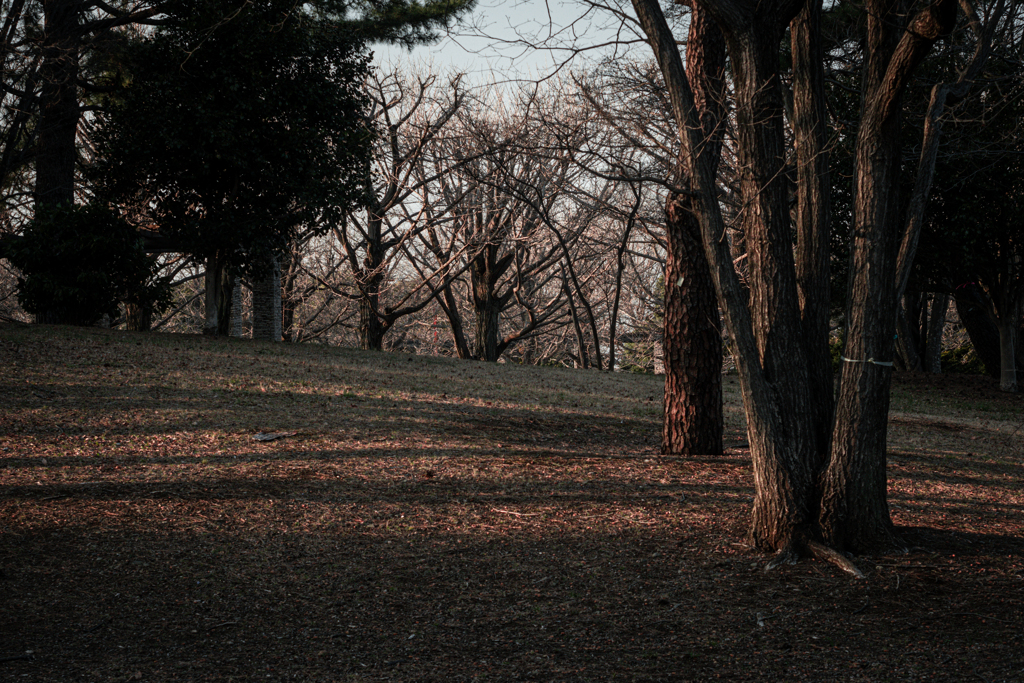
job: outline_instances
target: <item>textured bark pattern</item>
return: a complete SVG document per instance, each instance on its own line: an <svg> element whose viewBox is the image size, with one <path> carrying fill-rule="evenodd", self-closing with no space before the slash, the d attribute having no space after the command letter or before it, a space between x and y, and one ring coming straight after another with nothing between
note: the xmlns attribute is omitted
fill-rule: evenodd
<svg viewBox="0 0 1024 683"><path fill-rule="evenodd" d="M137 331L142 332L150 330L152 323L153 311L151 307L130 303L125 305L125 312L126 328L131 331Z"/></svg>
<svg viewBox="0 0 1024 683"><path fill-rule="evenodd" d="M804 338L810 374L811 409L816 412L811 421L818 430L816 437L820 454L828 451L833 410L833 369L828 349L830 330L830 250L831 182L828 150L828 120L824 84L824 56L820 38L822 0L809 0L791 23L790 30L793 59L793 125L797 189L795 216L797 240L795 256L799 302L804 329Z"/></svg>
<svg viewBox="0 0 1024 683"><path fill-rule="evenodd" d="M893 543L895 538L887 501L886 444L891 368L877 363L893 363L899 288L897 263L902 237L898 224L899 204L896 191L900 178L899 114L903 92L911 74L939 37L951 30L956 16L956 0L939 0L916 15L907 29L893 3L872 0L868 2L867 60L864 73L865 105L856 143L853 234L845 348L838 395L830 461L822 477L821 532L826 542L838 549L859 550Z"/></svg>
<svg viewBox="0 0 1024 683"><path fill-rule="evenodd" d="M816 513L816 474L823 460L829 414L822 407L821 377L814 374L808 329L801 310L794 254L788 192L782 92L779 73L779 45L792 15L786 16L787 9L796 9L793 3L765 2L750 6L751 15L723 27L733 68L741 200L740 220L746 241L751 320L759 357L747 365L766 383L762 395L746 394L748 422L755 486L750 539L759 548L774 550L790 547L813 523ZM815 259L808 269L813 281L820 277ZM821 229L819 222L809 221L812 230ZM707 2L709 12L719 5Z"/></svg>
<svg viewBox="0 0 1024 683"><path fill-rule="evenodd" d="M252 310L252 339L276 342L282 341L281 293L280 272L279 265L275 262L273 266L253 281L252 295L253 299Z"/></svg>
<svg viewBox="0 0 1024 683"><path fill-rule="evenodd" d="M242 307L242 286L240 278L236 277L233 285L229 335L238 338L244 336L244 321Z"/></svg>
<svg viewBox="0 0 1024 683"><path fill-rule="evenodd" d="M665 411L662 434L662 453L668 455L720 455L723 451L723 421L721 388L722 344L717 301L710 272L703 249L698 222L689 210L683 197L670 198L666 207L668 248L665 272L665 308L664 317Z"/></svg>

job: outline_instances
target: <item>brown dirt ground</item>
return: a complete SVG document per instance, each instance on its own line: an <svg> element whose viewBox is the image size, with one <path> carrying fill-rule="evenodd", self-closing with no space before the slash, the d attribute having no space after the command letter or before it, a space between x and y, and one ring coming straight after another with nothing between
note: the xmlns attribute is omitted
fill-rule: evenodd
<svg viewBox="0 0 1024 683"><path fill-rule="evenodd" d="M987 378L898 376L894 383L889 476L893 518L912 551L854 557L868 578L855 581L832 565L809 560L765 572L766 559L743 544L753 487L734 377L727 377L727 456L707 459L662 458L657 454L661 378L487 364L319 347L50 327L0 326L0 681L698 681L1024 681L1024 465L1024 399L999 393ZM296 432L275 442L254 441L260 432Z"/></svg>

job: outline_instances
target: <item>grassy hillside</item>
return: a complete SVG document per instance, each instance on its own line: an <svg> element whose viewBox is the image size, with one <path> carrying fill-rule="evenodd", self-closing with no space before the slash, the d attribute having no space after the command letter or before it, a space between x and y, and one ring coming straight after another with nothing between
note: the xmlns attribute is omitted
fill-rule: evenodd
<svg viewBox="0 0 1024 683"><path fill-rule="evenodd" d="M726 377L727 454L719 458L663 458L658 455L662 378L482 363L331 348L59 327L0 325L0 677L29 681L236 681L709 680L1024 680L1024 540L1024 426L1022 397L1002 395L985 377L898 377L893 390L889 493L895 519L912 552L854 558L868 578L859 582L811 560L765 573L765 560L742 542L753 488L735 377ZM271 442L253 439L265 433L287 434Z"/></svg>

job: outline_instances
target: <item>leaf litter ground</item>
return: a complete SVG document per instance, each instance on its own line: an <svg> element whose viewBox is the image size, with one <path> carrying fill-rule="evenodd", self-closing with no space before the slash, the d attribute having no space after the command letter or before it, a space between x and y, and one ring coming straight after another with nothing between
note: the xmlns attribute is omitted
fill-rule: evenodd
<svg viewBox="0 0 1024 683"><path fill-rule="evenodd" d="M988 378L896 376L890 432L890 499L896 524L912 551L853 558L868 578L855 581L831 565L808 560L765 573L766 558L744 545L753 484L736 379L726 376L727 455L719 458L667 458L657 455L663 381L656 377L489 364L323 347L39 326L0 326L0 679L14 681L654 681L752 680L874 681L1024 681L1024 427L1024 400L1000 393ZM255 434L295 433L262 443Z"/></svg>

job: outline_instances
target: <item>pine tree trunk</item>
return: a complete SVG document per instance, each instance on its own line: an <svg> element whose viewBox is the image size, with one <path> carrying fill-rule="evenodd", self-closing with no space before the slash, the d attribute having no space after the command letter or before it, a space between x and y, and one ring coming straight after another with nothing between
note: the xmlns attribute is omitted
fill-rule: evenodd
<svg viewBox="0 0 1024 683"><path fill-rule="evenodd" d="M667 257L665 270L664 351L665 377L664 416L662 434L662 453L668 455L720 455L723 451L723 418L721 384L722 346L717 299L701 241L699 224L687 207L683 196L669 198L666 208Z"/></svg>

